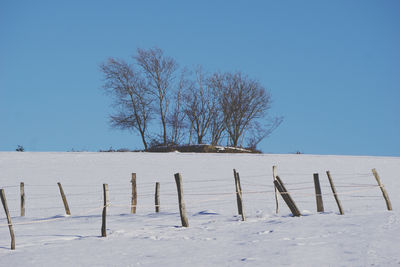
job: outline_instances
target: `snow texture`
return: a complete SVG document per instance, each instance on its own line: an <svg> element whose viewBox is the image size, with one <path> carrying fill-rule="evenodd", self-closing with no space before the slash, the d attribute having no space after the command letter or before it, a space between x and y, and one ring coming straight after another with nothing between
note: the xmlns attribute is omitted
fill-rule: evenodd
<svg viewBox="0 0 400 267"><path fill-rule="evenodd" d="M400 158L390 157L323 156L309 155L154 153L56 153L0 152L0 188L4 188L12 218L16 239L16 251L10 251L10 238L4 211L0 210L0 266L229 266L400 266L400 221L399 217L400 199ZM280 196L280 213L276 215L272 171L273 164L277 166L277 172L291 194L303 216L293 217ZM177 172L182 173L184 196L190 226L186 228L180 227L177 192L174 177ZM240 173L244 208L247 220L243 223L237 213L233 167ZM101 214L103 202L102 183L108 183L110 200L107 217L107 237L101 238ZM319 173L322 189L325 212L317 213L312 173ZM371 172L371 168L376 168L391 199L393 211L388 211L380 190ZM137 174L138 201L136 214L130 214L131 185L130 181L132 172ZM326 175L326 170L330 171L344 209L344 215L339 215ZM26 202L26 217L19 217L19 182L25 182ZM56 182L61 182L67 197L72 215L66 217ZM161 213L154 213L154 194L155 182L160 182Z"/></svg>

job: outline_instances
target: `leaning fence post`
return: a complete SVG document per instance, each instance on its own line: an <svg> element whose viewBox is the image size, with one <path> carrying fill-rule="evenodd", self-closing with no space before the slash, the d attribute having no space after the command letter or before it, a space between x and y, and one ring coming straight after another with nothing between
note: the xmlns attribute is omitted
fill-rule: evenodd
<svg viewBox="0 0 400 267"><path fill-rule="evenodd" d="M276 207L276 214L280 213L279 212L279 207L278 192L277 188L274 186L275 197ZM275 166L273 166L273 181L277 180L276 179L277 173L277 167Z"/></svg>
<svg viewBox="0 0 400 267"><path fill-rule="evenodd" d="M286 192L287 195L288 193L288 191L285 186L283 182L278 175L277 177L276 175L276 180L280 185L284 192Z"/></svg>
<svg viewBox="0 0 400 267"><path fill-rule="evenodd" d="M324 209L322 195L319 179L319 175L318 173L314 173L313 175L315 188L316 202L317 208L317 212L324 212Z"/></svg>
<svg viewBox="0 0 400 267"><path fill-rule="evenodd" d="M108 184L103 184L103 195L104 201L102 215L102 222L101 233L102 237L106 237L107 236L106 231L106 218L107 208L109 201Z"/></svg>
<svg viewBox="0 0 400 267"><path fill-rule="evenodd" d="M156 182L155 189L155 212L159 212L160 210L160 183L158 182Z"/></svg>
<svg viewBox="0 0 400 267"><path fill-rule="evenodd" d="M388 195L386 190L384 186L381 182L380 178L375 168L373 169L372 170L373 174L382 192L384 198L386 202L387 208L388 210L392 210L392 206Z"/></svg>
<svg viewBox="0 0 400 267"><path fill-rule="evenodd" d="M182 183L182 177L180 173L177 173L174 175L177 187L178 195L179 206L181 221L183 227L189 227L188 219L186 215L186 209L184 199Z"/></svg>
<svg viewBox="0 0 400 267"><path fill-rule="evenodd" d="M57 183L59 188L60 192L64 205L66 214L69 215L71 215L67 200L63 190L62 186L60 182Z"/></svg>
<svg viewBox="0 0 400 267"><path fill-rule="evenodd" d="M131 214L137 213L136 212L137 200L137 196L136 179L136 173L132 173L131 184L132 182L132 191L131 208Z"/></svg>
<svg viewBox="0 0 400 267"><path fill-rule="evenodd" d="M238 214L241 215L242 219L242 221L245 221L245 217L243 208L243 204L242 191L241 186L239 173L234 169L233 172L234 172L234 176L236 192L237 201L238 209Z"/></svg>
<svg viewBox="0 0 400 267"><path fill-rule="evenodd" d="M9 228L10 235L11 239L11 250L15 250L15 237L13 229L11 218L8 207L7 202L5 195L4 189L0 189L0 197L5 211Z"/></svg>
<svg viewBox="0 0 400 267"><path fill-rule="evenodd" d="M291 197L289 193L286 189L283 183L279 177L280 176L276 176L276 181L275 179L274 184L280 193L281 196L284 200L286 204L287 204L293 215L294 216L301 216L301 214L292 198Z"/></svg>
<svg viewBox="0 0 400 267"><path fill-rule="evenodd" d="M339 199L337 195L335 187L329 171L326 171L327 176L330 183L331 188L334 195L334 197L338 206L340 214L341 215L345 214L344 213Z"/></svg>
<svg viewBox="0 0 400 267"><path fill-rule="evenodd" d="M21 182L20 185L20 216L25 216L25 197L24 186L24 182Z"/></svg>

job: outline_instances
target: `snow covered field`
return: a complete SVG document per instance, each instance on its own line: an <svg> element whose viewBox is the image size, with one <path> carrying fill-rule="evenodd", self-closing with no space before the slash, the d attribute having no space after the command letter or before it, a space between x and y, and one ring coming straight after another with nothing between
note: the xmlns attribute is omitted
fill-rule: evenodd
<svg viewBox="0 0 400 267"><path fill-rule="evenodd" d="M400 158L302 155L199 154L183 153L76 153L0 152L0 188L4 188L12 217L16 239L16 251L10 251L10 239L3 207L0 212L0 266L238 266L400 266ZM280 197L280 213L275 215L275 203L272 182L272 165L277 165L278 173L304 216L294 218ZM190 227L181 228L174 175L177 171L183 176L183 186ZM242 222L237 213L233 168L237 168L241 178L244 206L247 221ZM109 183L110 205L107 220L107 238L101 238L101 208L103 200L102 183ZM319 172L325 209L325 213L317 213L313 185L314 172ZM137 173L138 199L137 214L130 214L130 177L132 172ZM393 206L393 211L387 211L384 199L371 172L371 168L376 168L387 190ZM339 215L325 172L330 171L346 215ZM19 182L25 182L26 202L26 217L19 217ZM72 215L66 217L56 182L61 182L67 196ZM154 188L156 180L161 183L161 213L154 213Z"/></svg>

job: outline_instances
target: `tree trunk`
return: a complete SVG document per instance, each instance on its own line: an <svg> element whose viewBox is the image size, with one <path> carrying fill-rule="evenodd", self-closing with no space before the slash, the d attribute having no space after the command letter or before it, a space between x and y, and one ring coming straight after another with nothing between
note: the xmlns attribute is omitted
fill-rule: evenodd
<svg viewBox="0 0 400 267"><path fill-rule="evenodd" d="M233 136L235 137L231 137L232 142L232 146L235 147L237 147L238 141L238 136Z"/></svg>
<svg viewBox="0 0 400 267"><path fill-rule="evenodd" d="M165 114L161 113L161 118L163 129L163 145L165 145L166 147L167 143L167 135L166 124L165 120L164 115ZM163 112L162 109L161 112Z"/></svg>
<svg viewBox="0 0 400 267"><path fill-rule="evenodd" d="M147 151L148 148L147 143L145 139L144 133L141 132L141 136L145 151Z"/></svg>
<svg viewBox="0 0 400 267"><path fill-rule="evenodd" d="M193 122L191 122L191 124L189 132L189 140L188 144L191 145L191 142L193 130Z"/></svg>

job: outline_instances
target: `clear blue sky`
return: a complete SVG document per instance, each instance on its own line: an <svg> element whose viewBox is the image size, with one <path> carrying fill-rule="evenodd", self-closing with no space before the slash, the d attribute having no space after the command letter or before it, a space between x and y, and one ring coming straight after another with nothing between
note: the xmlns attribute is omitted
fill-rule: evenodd
<svg viewBox="0 0 400 267"><path fill-rule="evenodd" d="M112 147L142 148L140 138L134 134L111 129L107 123L111 102L101 89L101 75L97 65L109 57L129 58L137 49L158 46L184 66L202 64L207 71L232 71L239 70L260 81L271 91L274 101L271 113L284 116L284 122L270 137L261 143L260 148L267 153L289 153L299 151L310 154L377 155L400 156L400 1L319 1L148 1L0 1L0 151L11 151L21 144L28 151L67 151L72 149L95 151Z"/></svg>

